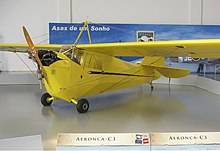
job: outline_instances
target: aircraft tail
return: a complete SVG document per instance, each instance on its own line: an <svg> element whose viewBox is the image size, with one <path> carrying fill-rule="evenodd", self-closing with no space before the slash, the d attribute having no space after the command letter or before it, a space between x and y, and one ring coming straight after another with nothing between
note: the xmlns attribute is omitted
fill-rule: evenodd
<svg viewBox="0 0 220 151"><path fill-rule="evenodd" d="M162 66L165 65L165 58L163 57L148 57L146 55L141 63L143 65L158 65Z"/></svg>
<svg viewBox="0 0 220 151"><path fill-rule="evenodd" d="M165 58L163 57L147 57L145 56L144 60L140 63L144 66L146 66L151 67L157 71L162 75L168 78L179 78L187 76L189 73L190 75L190 70L187 69L175 68L165 66Z"/></svg>

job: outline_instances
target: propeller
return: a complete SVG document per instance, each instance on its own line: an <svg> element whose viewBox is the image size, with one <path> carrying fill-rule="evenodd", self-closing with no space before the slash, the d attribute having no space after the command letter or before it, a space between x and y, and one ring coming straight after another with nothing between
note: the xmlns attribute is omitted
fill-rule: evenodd
<svg viewBox="0 0 220 151"><path fill-rule="evenodd" d="M40 59L38 55L38 51L36 47L34 45L28 32L26 28L23 25L23 32L26 40L29 47L28 53L30 58L34 60L36 63L37 61L38 67L37 73L40 84L40 88L42 89L42 78L44 78L47 82L47 78L46 75L45 70Z"/></svg>

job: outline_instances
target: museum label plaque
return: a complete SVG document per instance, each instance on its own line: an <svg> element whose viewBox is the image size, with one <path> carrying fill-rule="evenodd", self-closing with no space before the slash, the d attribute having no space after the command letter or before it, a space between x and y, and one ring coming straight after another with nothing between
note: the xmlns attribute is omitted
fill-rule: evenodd
<svg viewBox="0 0 220 151"><path fill-rule="evenodd" d="M101 151L110 150L128 150L132 151L143 150L150 150L150 138L148 133L88 133L86 134L82 133L74 134L60 133L59 135L58 133L57 146L57 150L88 150L93 151L97 150Z"/></svg>

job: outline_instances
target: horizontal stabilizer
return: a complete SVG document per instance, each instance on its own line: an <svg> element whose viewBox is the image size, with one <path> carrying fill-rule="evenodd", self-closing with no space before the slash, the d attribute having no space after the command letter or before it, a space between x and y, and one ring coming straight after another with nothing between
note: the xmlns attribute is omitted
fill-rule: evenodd
<svg viewBox="0 0 220 151"><path fill-rule="evenodd" d="M190 74L190 70L187 69L175 68L164 66L156 66L152 65L149 67L152 67L158 71L159 73L168 78L179 78L184 77Z"/></svg>
<svg viewBox="0 0 220 151"><path fill-rule="evenodd" d="M158 66L156 65L163 66L165 65L165 58L163 57L157 57L153 56L151 57L145 56L142 62L140 63L143 65L153 65Z"/></svg>

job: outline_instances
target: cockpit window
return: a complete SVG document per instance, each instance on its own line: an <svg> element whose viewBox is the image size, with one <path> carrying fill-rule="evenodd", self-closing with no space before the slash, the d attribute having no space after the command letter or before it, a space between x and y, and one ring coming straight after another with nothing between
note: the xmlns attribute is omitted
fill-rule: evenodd
<svg viewBox="0 0 220 151"><path fill-rule="evenodd" d="M74 51L71 47L71 49L59 51L62 52L64 54L74 62L80 65L81 63L80 64L81 60L82 52L80 52L77 50L75 49Z"/></svg>

